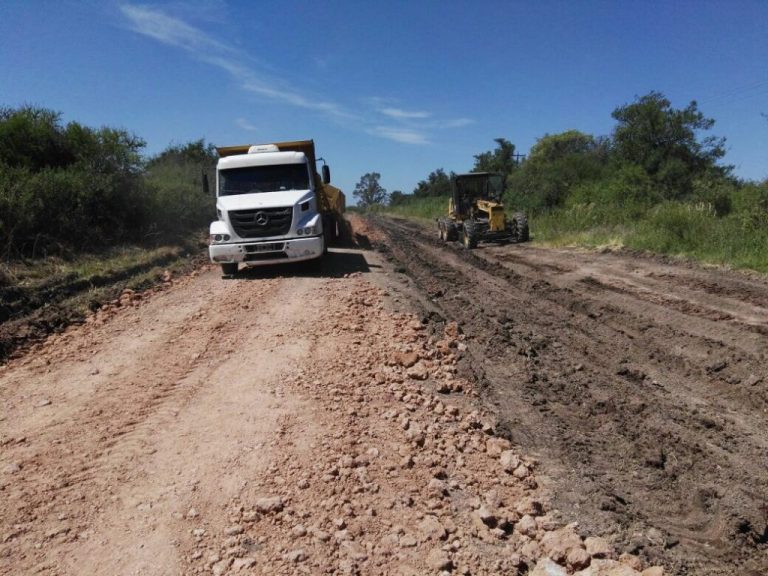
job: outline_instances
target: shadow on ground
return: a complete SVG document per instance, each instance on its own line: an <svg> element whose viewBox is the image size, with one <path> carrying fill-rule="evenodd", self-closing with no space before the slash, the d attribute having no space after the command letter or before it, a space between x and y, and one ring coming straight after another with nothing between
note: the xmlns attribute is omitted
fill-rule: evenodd
<svg viewBox="0 0 768 576"><path fill-rule="evenodd" d="M360 251L341 248L331 250L322 258L318 260L274 265L241 268L237 275L224 277L228 279L240 279L251 280L268 278L291 277L313 277L338 278L356 272L369 273L374 265L370 265Z"/></svg>

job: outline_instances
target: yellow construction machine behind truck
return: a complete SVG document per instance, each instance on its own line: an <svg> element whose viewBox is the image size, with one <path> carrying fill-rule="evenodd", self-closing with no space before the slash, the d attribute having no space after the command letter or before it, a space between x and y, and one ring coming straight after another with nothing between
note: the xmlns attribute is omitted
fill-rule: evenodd
<svg viewBox="0 0 768 576"><path fill-rule="evenodd" d="M212 261L220 264L225 275L237 274L240 262L250 266L315 259L327 252L327 246L338 238L343 229L342 215L345 210L345 197L342 191L330 184L330 169L323 159L316 158L313 140L305 140L255 145L243 145L216 148L220 158L217 165L216 182L217 209L218 219L211 224L209 253ZM323 161L322 175L315 169L318 161Z"/></svg>
<svg viewBox="0 0 768 576"><path fill-rule="evenodd" d="M449 201L448 212L446 216L437 219L438 228L440 239L447 242L459 240L468 249L476 248L479 241L524 242L529 240L529 229L527 219L523 212L516 212L511 218L506 215L505 208L501 202L501 197L503 190L503 175L483 172L454 175L452 182L452 195Z"/></svg>

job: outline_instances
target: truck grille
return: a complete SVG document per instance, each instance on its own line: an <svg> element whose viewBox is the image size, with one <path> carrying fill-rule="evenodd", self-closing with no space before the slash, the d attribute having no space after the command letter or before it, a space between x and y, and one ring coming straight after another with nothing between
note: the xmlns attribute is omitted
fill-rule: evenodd
<svg viewBox="0 0 768 576"><path fill-rule="evenodd" d="M286 208L272 208L231 211L229 215L230 221L235 232L240 238L254 238L285 235L289 232L291 226L293 210L291 206Z"/></svg>

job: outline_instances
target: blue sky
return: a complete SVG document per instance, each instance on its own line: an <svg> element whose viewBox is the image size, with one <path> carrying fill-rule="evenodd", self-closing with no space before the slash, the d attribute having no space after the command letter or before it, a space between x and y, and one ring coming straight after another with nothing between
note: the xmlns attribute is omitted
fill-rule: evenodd
<svg viewBox="0 0 768 576"><path fill-rule="evenodd" d="M695 98L704 114L717 120L712 134L728 138L726 162L736 166L736 175L753 180L768 175L768 104L768 0L587 1L471 2L447 1L332 2L192 0L163 3L11 0L0 3L0 104L10 106L31 103L61 111L64 120L126 128L147 140L147 154L202 137L218 146L311 138L333 169L334 182L350 195L362 173L379 171L384 188L409 192L436 167L461 172L472 168L473 155L493 148L496 136L508 138L524 154L541 135L575 129L597 135L611 133L611 110L653 90L661 91L679 108Z"/></svg>

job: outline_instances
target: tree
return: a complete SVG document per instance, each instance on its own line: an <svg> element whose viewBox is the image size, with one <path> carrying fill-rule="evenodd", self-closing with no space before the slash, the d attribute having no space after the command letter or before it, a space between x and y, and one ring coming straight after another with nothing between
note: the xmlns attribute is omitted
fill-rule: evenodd
<svg viewBox="0 0 768 576"><path fill-rule="evenodd" d="M17 168L25 167L37 172L46 168L63 168L73 163L75 159L72 148L68 144L60 120L61 114L52 110L30 106L23 106L16 109L4 107L0 109L0 165Z"/></svg>
<svg viewBox="0 0 768 576"><path fill-rule="evenodd" d="M407 197L403 192L399 190L394 190L389 196L389 206L397 206L405 203Z"/></svg>
<svg viewBox="0 0 768 576"><path fill-rule="evenodd" d="M203 138L185 144L171 145L163 151L148 161L147 168L149 170L156 166L171 163L181 165L191 163L205 166L209 165L215 167L217 159L217 153L214 145L211 143L206 144Z"/></svg>
<svg viewBox="0 0 768 576"><path fill-rule="evenodd" d="M380 174L375 172L363 174L354 191L353 196L358 199L358 205L363 208L386 203L387 197L387 191L379 184Z"/></svg>
<svg viewBox="0 0 768 576"><path fill-rule="evenodd" d="M508 196L512 204L521 206L529 210L555 207L562 204L577 185L600 178L607 160L608 148L606 142L575 130L569 130L559 134L542 136L531 149L526 162L508 178Z"/></svg>
<svg viewBox="0 0 768 576"><path fill-rule="evenodd" d="M494 150L481 153L474 156L475 160L475 164L472 170L474 172L491 172L500 173L507 176L513 172L517 167L518 163L515 156L515 145L504 138L495 138L498 147Z"/></svg>
<svg viewBox="0 0 768 576"><path fill-rule="evenodd" d="M575 154L585 154L596 152L601 145L592 135L586 134L576 130L569 130L558 134L546 135L537 140L536 144L531 148L528 160L530 161L553 162Z"/></svg>
<svg viewBox="0 0 768 576"><path fill-rule="evenodd" d="M450 195L451 191L451 180L456 175L452 172L448 176L441 167L428 175L427 179L419 182L413 192L414 197L437 197Z"/></svg>
<svg viewBox="0 0 768 576"><path fill-rule="evenodd" d="M691 101L685 109L673 109L670 101L659 92L652 91L634 102L617 108L613 111L612 116L618 122L613 132L613 144L615 155L621 162L635 164L643 168L663 190L667 198L679 198L690 194L695 178L713 173L727 174L731 168L717 166L717 162L725 155L725 139L712 136L700 138L698 133L712 129L715 120L705 117L698 109L696 101Z"/></svg>

